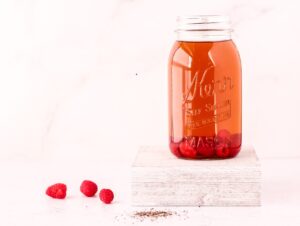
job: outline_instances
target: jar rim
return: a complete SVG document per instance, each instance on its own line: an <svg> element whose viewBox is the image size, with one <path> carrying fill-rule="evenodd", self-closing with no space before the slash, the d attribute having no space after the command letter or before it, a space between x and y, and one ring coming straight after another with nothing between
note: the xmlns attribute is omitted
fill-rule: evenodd
<svg viewBox="0 0 300 226"><path fill-rule="evenodd" d="M216 41L231 40L231 34L232 30L229 16L223 15L186 15L184 16L178 16L176 20L177 24L175 32L177 33L177 40L182 41Z"/></svg>
<svg viewBox="0 0 300 226"><path fill-rule="evenodd" d="M185 15L181 16L178 16L176 22L177 22L176 31L189 31L189 30L193 31L198 30L196 31L217 30L231 30L231 27L230 20L229 16L223 15Z"/></svg>

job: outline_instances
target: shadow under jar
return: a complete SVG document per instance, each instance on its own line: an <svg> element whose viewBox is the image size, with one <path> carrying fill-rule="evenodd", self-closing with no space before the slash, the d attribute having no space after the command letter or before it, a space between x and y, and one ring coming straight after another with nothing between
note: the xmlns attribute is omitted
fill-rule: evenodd
<svg viewBox="0 0 300 226"><path fill-rule="evenodd" d="M242 102L241 63L236 46L231 39L231 31L229 19L223 16L190 16L190 17L177 17L177 39L171 51L169 59L168 70L169 102L169 129L170 141L169 145L171 150L174 155L180 158L198 159L217 158L223 159L235 157L239 152L241 148L242 134L242 111L241 113Z"/></svg>

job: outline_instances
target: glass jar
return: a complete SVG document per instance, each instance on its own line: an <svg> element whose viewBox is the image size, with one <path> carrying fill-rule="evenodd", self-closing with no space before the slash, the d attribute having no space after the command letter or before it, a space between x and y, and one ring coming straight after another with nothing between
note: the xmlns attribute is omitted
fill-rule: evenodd
<svg viewBox="0 0 300 226"><path fill-rule="evenodd" d="M175 156L182 158L198 159L215 158L231 158L236 156L239 152L241 147L242 133L242 115L241 111L242 103L242 93L241 66L239 54L235 45L231 39L231 31L229 17L213 15L207 16L199 16L177 17L177 39L171 51L169 59L168 70L169 102L169 137L170 141L169 145L172 152Z"/></svg>

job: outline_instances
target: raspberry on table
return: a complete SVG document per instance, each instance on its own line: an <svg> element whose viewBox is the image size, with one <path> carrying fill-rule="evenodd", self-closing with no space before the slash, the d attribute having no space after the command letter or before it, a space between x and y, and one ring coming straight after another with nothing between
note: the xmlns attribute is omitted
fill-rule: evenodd
<svg viewBox="0 0 300 226"><path fill-rule="evenodd" d="M46 194L51 197L57 199L64 199L66 197L67 187L65 184L61 183L58 183L54 184L50 186L46 189Z"/></svg>
<svg viewBox="0 0 300 226"><path fill-rule="evenodd" d="M112 190L108 189L102 189L99 194L100 200L106 204L110 204L114 198L114 192L113 194Z"/></svg>
<svg viewBox="0 0 300 226"><path fill-rule="evenodd" d="M81 183L80 190L85 196L90 197L94 196L97 192L98 191L98 187L96 183L92 181L88 180L85 180Z"/></svg>

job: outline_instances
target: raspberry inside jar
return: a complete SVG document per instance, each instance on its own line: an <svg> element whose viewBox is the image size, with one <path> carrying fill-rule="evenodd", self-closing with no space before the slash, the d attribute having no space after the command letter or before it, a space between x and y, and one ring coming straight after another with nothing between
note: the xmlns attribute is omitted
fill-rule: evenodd
<svg viewBox="0 0 300 226"><path fill-rule="evenodd" d="M170 149L172 153L176 156L180 158L195 159L209 159L207 158L215 159L219 159L217 158L223 159L235 157L238 153L241 147L241 134L230 134L226 138L218 136L203 136L199 137L195 136L187 137L183 138L181 141L177 142L172 137L170 140Z"/></svg>

